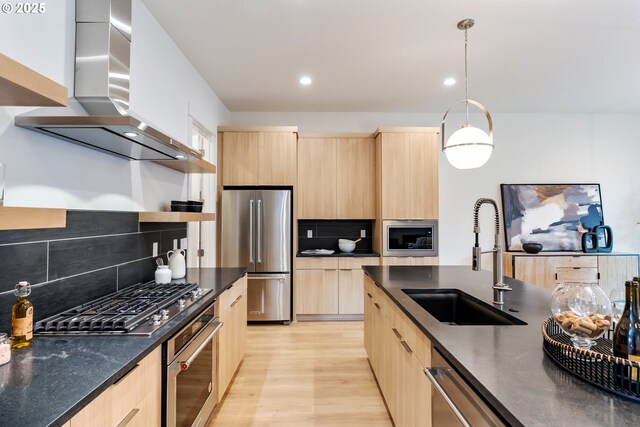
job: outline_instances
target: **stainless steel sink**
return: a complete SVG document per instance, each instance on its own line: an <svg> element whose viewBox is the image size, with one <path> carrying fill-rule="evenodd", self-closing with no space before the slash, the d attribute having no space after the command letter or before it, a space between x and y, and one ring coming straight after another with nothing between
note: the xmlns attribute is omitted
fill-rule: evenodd
<svg viewBox="0 0 640 427"><path fill-rule="evenodd" d="M442 323L450 325L526 325L527 323L520 320L501 310L483 302L472 296L457 289L403 289L403 292L412 299L430 314Z"/></svg>

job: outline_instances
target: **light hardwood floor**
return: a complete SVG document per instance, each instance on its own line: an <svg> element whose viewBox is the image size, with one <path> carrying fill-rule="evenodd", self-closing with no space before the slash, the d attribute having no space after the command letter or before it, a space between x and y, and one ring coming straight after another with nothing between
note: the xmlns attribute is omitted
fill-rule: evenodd
<svg viewBox="0 0 640 427"><path fill-rule="evenodd" d="M363 322L305 322L284 326L276 325L250 326L248 330L246 356L225 398L217 408L208 427L242 427L246 426L275 427L318 427L345 426L391 427L392 425L368 363L363 343Z"/></svg>

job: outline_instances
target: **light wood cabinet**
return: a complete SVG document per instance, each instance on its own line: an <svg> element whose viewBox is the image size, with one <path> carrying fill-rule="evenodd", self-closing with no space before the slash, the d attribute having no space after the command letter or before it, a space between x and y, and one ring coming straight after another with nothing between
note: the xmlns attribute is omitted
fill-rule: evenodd
<svg viewBox="0 0 640 427"><path fill-rule="evenodd" d="M400 127L390 129L379 129L376 139L376 150L378 154L377 170L379 186L380 219L438 219L438 149L437 138L438 132L436 128L404 129Z"/></svg>
<svg viewBox="0 0 640 427"><path fill-rule="evenodd" d="M591 254L562 252L531 254L519 252L507 252L503 254L504 275L532 284L552 289L560 283L569 281L584 282L598 282L608 296L613 287L622 287L625 281L630 279L638 274L638 255L617 253L605 254Z"/></svg>
<svg viewBox="0 0 640 427"><path fill-rule="evenodd" d="M336 193L337 219L375 219L375 140L371 138L338 138L336 142L337 152L337 188Z"/></svg>
<svg viewBox="0 0 640 427"><path fill-rule="evenodd" d="M218 353L217 358L218 396L221 401L246 352L247 314L247 277L246 274L218 297L216 310L223 325L218 333Z"/></svg>
<svg viewBox="0 0 640 427"><path fill-rule="evenodd" d="M298 219L375 219L375 140L371 137L350 137L344 134L339 137L319 136L313 137L301 135L298 141L298 185L299 190Z"/></svg>
<svg viewBox="0 0 640 427"><path fill-rule="evenodd" d="M296 128L278 128L259 130L246 130L231 128L219 128L222 140L221 148L222 185L295 185L296 177Z"/></svg>
<svg viewBox="0 0 640 427"><path fill-rule="evenodd" d="M313 257L298 257L296 264L296 314L303 315L346 315L363 315L364 311L363 266L368 265L379 265L378 257Z"/></svg>
<svg viewBox="0 0 640 427"><path fill-rule="evenodd" d="M431 426L431 386L423 371L431 365L431 343L387 296L365 275L365 295L368 300L365 315L365 345L373 370L394 423L397 427L422 426Z"/></svg>
<svg viewBox="0 0 640 427"><path fill-rule="evenodd" d="M298 219L335 219L337 214L337 205L336 194L337 176L336 172L337 162L336 138L314 138L300 137L298 141Z"/></svg>
<svg viewBox="0 0 640 427"><path fill-rule="evenodd" d="M88 425L98 427L111 427L120 425L135 426L155 426L160 425L161 415L161 380L162 376L161 363L161 350L159 346L119 380L108 388L71 419L69 423L70 427L84 427Z"/></svg>

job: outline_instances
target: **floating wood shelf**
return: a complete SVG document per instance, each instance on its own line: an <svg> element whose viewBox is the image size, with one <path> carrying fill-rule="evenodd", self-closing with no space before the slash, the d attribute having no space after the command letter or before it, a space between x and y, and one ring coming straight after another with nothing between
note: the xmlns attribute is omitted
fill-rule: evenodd
<svg viewBox="0 0 640 427"><path fill-rule="evenodd" d="M190 173L211 174L216 173L216 166L204 160L192 159L194 160L157 160L153 162L169 168L186 173Z"/></svg>
<svg viewBox="0 0 640 427"><path fill-rule="evenodd" d="M63 86L6 56L0 53L0 105L5 106L66 106L68 95L66 87Z"/></svg>
<svg viewBox="0 0 640 427"><path fill-rule="evenodd" d="M44 208L10 207L0 207L0 230L19 230L32 229L55 228L66 228L66 209Z"/></svg>
<svg viewBox="0 0 640 427"><path fill-rule="evenodd" d="M184 212L139 212L139 222L198 222L215 221L215 213L206 213Z"/></svg>

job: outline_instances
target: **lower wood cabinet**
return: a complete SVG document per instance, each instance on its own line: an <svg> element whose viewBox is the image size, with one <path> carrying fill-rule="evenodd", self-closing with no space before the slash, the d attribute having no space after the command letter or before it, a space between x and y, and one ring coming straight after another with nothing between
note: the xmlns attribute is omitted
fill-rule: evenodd
<svg viewBox="0 0 640 427"><path fill-rule="evenodd" d="M379 261L378 257L324 257L312 258L298 257L297 261L296 274L295 306L297 315L362 315L364 311L364 298L363 281L364 273L361 266L368 265L378 265Z"/></svg>
<svg viewBox="0 0 640 427"><path fill-rule="evenodd" d="M246 274L218 297L216 310L223 325L218 333L218 357L217 361L218 387L218 399L221 401L246 352L247 312L247 278Z"/></svg>
<svg viewBox="0 0 640 427"><path fill-rule="evenodd" d="M69 427L83 427L90 426L94 427L133 426L159 426L161 421L161 380L162 376L161 363L161 350L159 346L119 380L108 388L71 419L68 423Z"/></svg>
<svg viewBox="0 0 640 427"><path fill-rule="evenodd" d="M638 275L638 255L617 253L604 254L564 253L550 253L528 254L521 252L507 252L503 254L504 266L504 275L532 284L553 289L560 283L569 281L582 282L597 282L608 296L613 287L623 287L625 280L629 280L633 277Z"/></svg>
<svg viewBox="0 0 640 427"><path fill-rule="evenodd" d="M366 275L364 281L365 303L364 333L365 347L373 370L396 427L431 427L431 385L423 370L431 365L431 345L429 341L401 311Z"/></svg>

